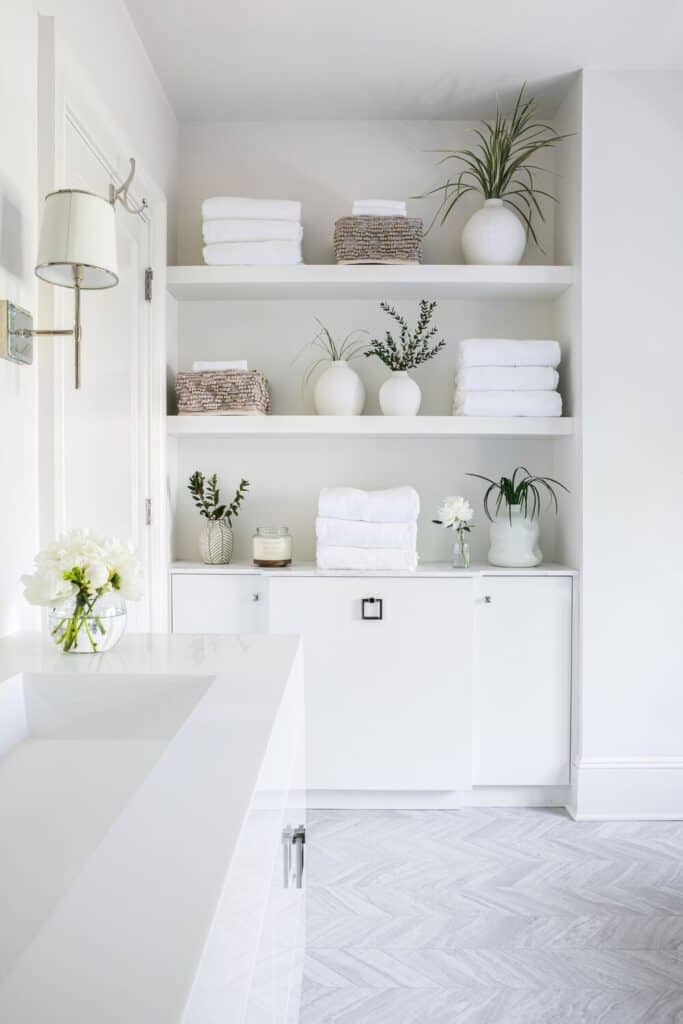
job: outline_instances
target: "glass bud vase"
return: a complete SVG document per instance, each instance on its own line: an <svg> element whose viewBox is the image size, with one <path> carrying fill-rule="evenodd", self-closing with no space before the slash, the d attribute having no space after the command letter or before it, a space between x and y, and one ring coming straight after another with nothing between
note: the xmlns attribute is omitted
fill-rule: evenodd
<svg viewBox="0 0 683 1024"><path fill-rule="evenodd" d="M470 546L464 534L457 534L453 549L453 553L452 564L453 568L469 569L471 557L470 555Z"/></svg>
<svg viewBox="0 0 683 1024"><path fill-rule="evenodd" d="M69 601L50 609L48 613L48 630L51 640L66 653L103 653L113 648L125 632L127 615L125 601L117 594L111 593L98 598L90 605L78 604L76 600Z"/></svg>

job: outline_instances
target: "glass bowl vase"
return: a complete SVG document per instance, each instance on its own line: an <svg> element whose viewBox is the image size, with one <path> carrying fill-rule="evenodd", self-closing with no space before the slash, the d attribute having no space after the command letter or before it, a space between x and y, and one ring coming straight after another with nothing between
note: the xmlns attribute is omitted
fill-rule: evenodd
<svg viewBox="0 0 683 1024"><path fill-rule="evenodd" d="M83 604L74 599L51 608L48 613L48 629L51 640L66 653L103 653L113 648L125 632L127 616L125 600L116 594L110 593L96 599L90 604Z"/></svg>

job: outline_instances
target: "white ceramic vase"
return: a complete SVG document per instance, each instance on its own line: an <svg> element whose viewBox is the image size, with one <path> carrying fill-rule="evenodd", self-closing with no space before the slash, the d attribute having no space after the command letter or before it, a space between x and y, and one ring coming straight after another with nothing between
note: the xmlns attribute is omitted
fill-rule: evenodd
<svg viewBox="0 0 683 1024"><path fill-rule="evenodd" d="M201 558L205 564L226 564L231 561L233 550L233 530L224 519L216 521L210 521L202 527L199 540Z"/></svg>
<svg viewBox="0 0 683 1024"><path fill-rule="evenodd" d="M488 553L488 560L490 564L501 567L526 568L538 565L542 562L542 553L539 546L539 524L537 519L531 520L522 515L521 507L517 505L504 510L489 527L490 546Z"/></svg>
<svg viewBox="0 0 683 1024"><path fill-rule="evenodd" d="M461 235L461 244L466 264L491 265L516 265L521 261L526 247L527 237L526 229L518 216L499 199L486 199L482 208L475 212L466 223Z"/></svg>
<svg viewBox="0 0 683 1024"><path fill-rule="evenodd" d="M362 414L365 402L365 390L362 380L354 369L345 361L333 361L319 376L315 385L313 397L315 410L318 415L354 416Z"/></svg>
<svg viewBox="0 0 683 1024"><path fill-rule="evenodd" d="M421 391L419 386L409 375L407 371L392 371L391 376L384 382L379 391L379 404L384 416L417 416L421 402Z"/></svg>

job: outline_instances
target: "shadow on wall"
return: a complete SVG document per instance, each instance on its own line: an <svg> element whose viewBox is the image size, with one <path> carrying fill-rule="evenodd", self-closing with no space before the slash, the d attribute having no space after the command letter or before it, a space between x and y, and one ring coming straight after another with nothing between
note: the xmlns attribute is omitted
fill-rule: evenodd
<svg viewBox="0 0 683 1024"><path fill-rule="evenodd" d="M20 279L24 272L23 247L22 214L20 210L7 193L6 184L0 180L0 266L9 274Z"/></svg>

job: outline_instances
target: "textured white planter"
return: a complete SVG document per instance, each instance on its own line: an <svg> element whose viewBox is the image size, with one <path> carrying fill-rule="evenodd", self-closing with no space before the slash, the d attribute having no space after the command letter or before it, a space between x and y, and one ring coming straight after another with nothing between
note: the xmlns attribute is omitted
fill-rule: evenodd
<svg viewBox="0 0 683 1024"><path fill-rule="evenodd" d="M384 416L414 416L418 413L421 401L421 391L418 385L409 375L406 371L392 371L390 378L382 385L379 391L379 403Z"/></svg>
<svg viewBox="0 0 683 1024"><path fill-rule="evenodd" d="M522 259L526 246L527 236L525 227L519 217L499 199L487 199L481 209L474 213L465 225L460 239L466 264L490 265L517 265Z"/></svg>
<svg viewBox="0 0 683 1024"><path fill-rule="evenodd" d="M316 381L313 398L317 415L361 415L365 402L365 390L362 380L353 368L345 361L334 361L323 371Z"/></svg>
<svg viewBox="0 0 683 1024"><path fill-rule="evenodd" d="M539 524L537 519L531 520L524 517L521 513L520 506L511 506L511 519L506 508L489 527L490 545L488 556L489 563L496 566L525 568L540 565L543 557L539 545Z"/></svg>
<svg viewBox="0 0 683 1024"><path fill-rule="evenodd" d="M201 558L205 564L226 564L231 561L233 550L233 531L226 521L222 520L208 523L202 527L199 540Z"/></svg>

